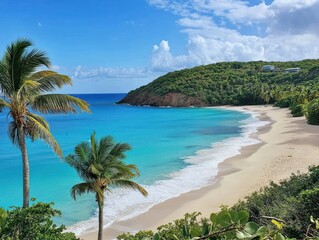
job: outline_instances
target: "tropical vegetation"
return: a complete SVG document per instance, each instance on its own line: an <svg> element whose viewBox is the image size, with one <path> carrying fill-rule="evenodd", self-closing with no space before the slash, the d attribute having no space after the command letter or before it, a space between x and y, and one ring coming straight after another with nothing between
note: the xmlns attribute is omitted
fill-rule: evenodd
<svg viewBox="0 0 319 240"><path fill-rule="evenodd" d="M80 177L84 182L74 185L71 190L72 197L76 200L76 196L88 193L94 193L98 204L99 214L99 221L98 240L103 240L103 224L105 191L111 192L111 187L122 187L136 190L140 192L143 196L147 196L147 191L141 186L131 179L139 175L139 170L134 164L127 164L123 161L125 158L125 152L131 148L127 143L115 143L112 137L108 136L102 138L98 141L94 132L90 138L90 143L86 142L83 142L77 145L74 150L74 154L70 154L64 159L66 163L75 169Z"/></svg>
<svg viewBox="0 0 319 240"><path fill-rule="evenodd" d="M143 240L147 239L162 240L210 239L274 239L278 240L291 239L319 239L319 167L311 167L308 173L302 174L294 174L288 179L284 180L277 184L273 183L248 197L243 201L238 202L235 206L228 208L224 206L219 213L212 213L209 218L204 218L198 219L201 213L196 213L186 214L184 218L158 227L156 234L152 231L141 231L135 234L125 233L118 236L118 240Z"/></svg>
<svg viewBox="0 0 319 240"><path fill-rule="evenodd" d="M274 216L282 220L284 225L283 232L285 235L299 239L303 239L312 234L312 230L308 229L310 224L309 220L312 216L319 219L319 166L309 168L309 173L301 174L294 174L288 179L284 180L277 184L273 183L248 197L234 206L233 209L237 210L242 209L247 209L251 215L250 219L261 225L269 226L270 224L267 218L262 217L265 216ZM319 238L318 231L315 235Z"/></svg>
<svg viewBox="0 0 319 240"><path fill-rule="evenodd" d="M193 101L195 105L199 103L200 106L235 105L275 104L279 107L283 107L298 108L298 113L293 114L296 116L307 115L307 104L313 100L319 98L319 60L302 60L304 61L280 62L265 62L261 61L249 62L222 62L168 73L148 84L130 92L120 103L127 103L135 105L145 105L147 104L157 106L163 103L160 101L154 101L154 99L162 99L166 97L169 99L168 104L174 104L174 98L171 94L180 94L199 101ZM276 68L272 71L264 71L262 67L266 65L272 65ZM287 68L301 68L296 72L286 72ZM187 101L184 101L184 106L187 106Z"/></svg>
<svg viewBox="0 0 319 240"><path fill-rule="evenodd" d="M29 48L33 45L29 40L21 39L10 44L7 48L0 62L0 89L1 93L0 102L0 111L7 109L10 121L8 125L9 136L12 142L19 147L22 155L23 169L23 207L29 207L30 189L30 177L29 162L27 150L26 138L30 138L33 141L40 139L47 143L59 157L62 157L62 151L58 143L50 131L49 125L45 119L37 113L67 113L81 111L89 111L88 104L84 101L69 95L52 93L56 88L60 88L65 85L71 85L71 80L69 77L50 70L38 70L43 67L50 68L50 61L44 52L34 49Z"/></svg>
<svg viewBox="0 0 319 240"><path fill-rule="evenodd" d="M307 109L307 113L308 123L315 125L319 125L319 99L313 99L308 105Z"/></svg>
<svg viewBox="0 0 319 240"><path fill-rule="evenodd" d="M27 208L15 207L10 210L5 210L0 208L0 239L3 240L79 240L73 233L65 232L66 228L64 225L58 226L53 222L52 218L61 216L61 212L53 208L52 209L53 203L42 203L38 202Z"/></svg>

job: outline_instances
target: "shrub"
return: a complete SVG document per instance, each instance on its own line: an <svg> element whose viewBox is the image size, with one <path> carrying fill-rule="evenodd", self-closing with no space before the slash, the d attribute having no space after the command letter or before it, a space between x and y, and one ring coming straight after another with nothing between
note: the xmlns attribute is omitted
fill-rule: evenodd
<svg viewBox="0 0 319 240"><path fill-rule="evenodd" d="M281 181L279 184L272 183L258 192L253 193L251 196L246 197L245 201L240 202L230 209L225 207L218 213L212 213L209 219L205 218L199 219L200 213L186 214L184 218L180 219L157 228L157 231L153 236L151 231L141 231L134 235L127 233L117 237L118 240L186 240L195 239L199 240L240 239L278 239L282 240L303 239L319 239L319 166L310 168L308 173L304 174L293 174L289 179ZM294 237L288 238L284 236Z"/></svg>
<svg viewBox="0 0 319 240"><path fill-rule="evenodd" d="M291 97L286 97L284 98L283 98L274 104L275 107L285 108L289 107L292 103L292 101Z"/></svg>
<svg viewBox="0 0 319 240"><path fill-rule="evenodd" d="M273 183L268 187L266 187L259 192L256 192L234 206L234 210L243 209L247 209L250 213L250 220L262 225L269 227L273 227L267 218L262 217L265 216L275 216L285 221L285 227L282 229L284 234L298 239L302 239L306 235L309 224L309 220L311 216L318 217L319 211L319 205L318 201L319 197L319 166L310 168L309 172L305 174L293 175L288 179L282 181L278 184Z"/></svg>
<svg viewBox="0 0 319 240"><path fill-rule="evenodd" d="M282 227L282 223L276 222L278 229L269 231L265 226L259 226L254 222L249 221L249 213L244 210L236 211L225 208L218 213L212 213L209 219L203 218L199 220L198 218L201 213L186 214L183 219L176 220L172 223L161 226L157 228L158 232L151 236L148 235L152 232L142 231L134 235L128 234L130 233L123 234L117 237L118 240L179 240L202 239L212 239L216 240L223 239L227 240L236 239L278 239L283 240L287 239L280 232Z"/></svg>
<svg viewBox="0 0 319 240"><path fill-rule="evenodd" d="M314 125L319 125L319 99L313 99L309 104L307 109L307 113L308 123Z"/></svg>
<svg viewBox="0 0 319 240"><path fill-rule="evenodd" d="M290 107L291 113L293 116L294 117L300 117L305 115L306 109L306 105L304 104L300 104L296 105L292 105L294 106Z"/></svg>
<svg viewBox="0 0 319 240"><path fill-rule="evenodd" d="M0 208L0 239L3 240L71 240L79 240L73 233L62 232L67 228L64 225L58 226L54 224L51 218L56 216L60 216L61 212L57 210L52 208L53 203L37 203L27 208L13 207L13 209L8 211Z"/></svg>

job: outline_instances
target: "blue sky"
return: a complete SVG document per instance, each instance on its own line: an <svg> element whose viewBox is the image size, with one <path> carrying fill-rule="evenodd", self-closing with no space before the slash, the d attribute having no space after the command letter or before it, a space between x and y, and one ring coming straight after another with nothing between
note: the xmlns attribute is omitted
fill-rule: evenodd
<svg viewBox="0 0 319 240"><path fill-rule="evenodd" d="M199 65L223 61L278 60L297 60L307 58L319 58L319 13L319 0L269 0L265 1L219 0L94 0L61 1L34 0L24 1L0 0L0 14L0 48L3 52L6 45L20 37L30 38L36 47L47 52L52 61L54 70L70 75L73 79L74 86L63 91L77 93L84 92L125 92L147 83L166 72Z"/></svg>

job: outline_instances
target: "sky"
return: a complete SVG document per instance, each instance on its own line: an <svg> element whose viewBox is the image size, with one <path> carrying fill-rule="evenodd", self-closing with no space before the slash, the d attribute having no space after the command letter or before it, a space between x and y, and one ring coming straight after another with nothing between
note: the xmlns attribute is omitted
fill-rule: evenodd
<svg viewBox="0 0 319 240"><path fill-rule="evenodd" d="M64 88L61 92L74 93L125 93L147 83L168 72L200 65L226 61L252 61L256 60L275 61L284 61L319 58L319 0L155 0L85 0L0 0L0 55L4 53L6 46L19 38L29 38L36 48L46 51L52 63L51 69L70 76L73 80L73 86Z"/></svg>

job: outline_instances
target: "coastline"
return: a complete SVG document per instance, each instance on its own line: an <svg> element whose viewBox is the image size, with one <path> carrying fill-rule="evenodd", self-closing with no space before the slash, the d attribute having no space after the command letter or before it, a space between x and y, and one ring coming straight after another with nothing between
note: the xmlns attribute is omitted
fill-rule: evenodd
<svg viewBox="0 0 319 240"><path fill-rule="evenodd" d="M319 143L319 130L318 126L312 126L307 124L304 118L293 118L287 109L272 108L271 106L245 106L243 107L225 107L232 110L248 111L260 114L259 119L264 120L271 121L272 123L259 129L252 137L259 139L261 143L245 147L240 150L241 154L226 160L218 165L219 171L217 177L209 186L183 194L178 197L170 199L153 207L148 211L136 217L123 221L114 223L104 231L106 236L111 239L123 232L133 232L146 229L156 229L157 226L164 224L181 217L187 212L201 211L204 216L208 216L211 212L218 211L221 205L231 205L237 202L238 200L268 184L270 179L276 182L283 179L298 171L303 172L307 171L309 165L317 164L319 150L315 148ZM80 236L84 240L96 239L96 233L92 233Z"/></svg>

